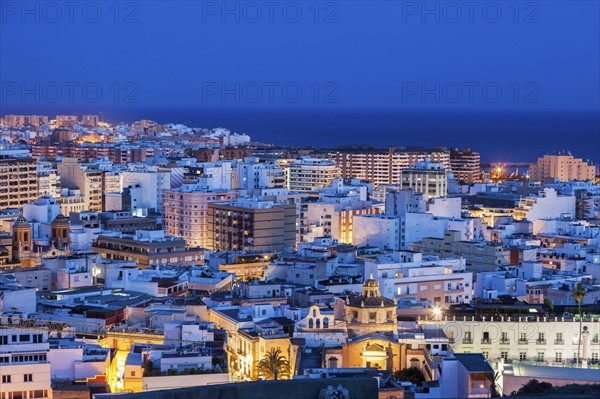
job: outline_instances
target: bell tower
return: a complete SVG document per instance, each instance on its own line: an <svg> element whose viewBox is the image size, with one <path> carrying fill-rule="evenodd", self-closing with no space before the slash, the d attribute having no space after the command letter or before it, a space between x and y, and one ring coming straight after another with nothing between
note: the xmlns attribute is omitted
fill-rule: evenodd
<svg viewBox="0 0 600 399"><path fill-rule="evenodd" d="M51 224L51 242L56 248L61 249L66 249L71 245L70 238L70 227L69 222L65 216L61 214L58 214Z"/></svg>
<svg viewBox="0 0 600 399"><path fill-rule="evenodd" d="M25 252L31 251L32 241L32 229L26 218L21 214L17 219L13 225L12 244L13 256L13 260L19 262L23 257Z"/></svg>

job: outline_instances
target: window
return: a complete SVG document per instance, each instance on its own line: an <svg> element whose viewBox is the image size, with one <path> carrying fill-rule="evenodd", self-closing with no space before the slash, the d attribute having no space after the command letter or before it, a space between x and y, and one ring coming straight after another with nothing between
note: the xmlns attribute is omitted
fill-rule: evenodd
<svg viewBox="0 0 600 399"><path fill-rule="evenodd" d="M506 332L502 332L501 335L501 342L505 343L508 342L508 333Z"/></svg>
<svg viewBox="0 0 600 399"><path fill-rule="evenodd" d="M501 358L505 360L506 362L508 359L508 352L504 351L502 352L501 353Z"/></svg>
<svg viewBox="0 0 600 399"><path fill-rule="evenodd" d="M2 383L6 384L7 383L11 383L11 376L9 375L3 375L2 378Z"/></svg>
<svg viewBox="0 0 600 399"><path fill-rule="evenodd" d="M562 343L563 341L563 333L556 333L556 339L555 343Z"/></svg>
<svg viewBox="0 0 600 399"><path fill-rule="evenodd" d="M526 333L520 333L520 336L519 341L522 342L527 342L527 337Z"/></svg>
<svg viewBox="0 0 600 399"><path fill-rule="evenodd" d="M538 333L538 342L541 343L545 342L545 334L543 333Z"/></svg>
<svg viewBox="0 0 600 399"><path fill-rule="evenodd" d="M371 321L375 321L376 319L376 312L369 312L369 320Z"/></svg>
<svg viewBox="0 0 600 399"><path fill-rule="evenodd" d="M593 364L597 364L599 361L599 354L597 353L592 353L591 356L591 363Z"/></svg>
<svg viewBox="0 0 600 399"><path fill-rule="evenodd" d="M24 374L24 382L32 382L32 374Z"/></svg>
<svg viewBox="0 0 600 399"><path fill-rule="evenodd" d="M539 362L543 362L544 360L544 352L538 352L537 355L537 361Z"/></svg>
<svg viewBox="0 0 600 399"><path fill-rule="evenodd" d="M490 341L489 332L483 332L483 336L482 343L490 343Z"/></svg>
<svg viewBox="0 0 600 399"><path fill-rule="evenodd" d="M489 352L485 351L481 352L483 353L484 357L488 358L489 356Z"/></svg>
<svg viewBox="0 0 600 399"><path fill-rule="evenodd" d="M520 352L519 355L519 360L521 361L525 361L526 359L526 352Z"/></svg>
<svg viewBox="0 0 600 399"><path fill-rule="evenodd" d="M562 362L562 352L556 352L555 355L555 362L560 363Z"/></svg>
<svg viewBox="0 0 600 399"><path fill-rule="evenodd" d="M136 376L136 372L135 371L131 371L131 376L134 377Z"/></svg>

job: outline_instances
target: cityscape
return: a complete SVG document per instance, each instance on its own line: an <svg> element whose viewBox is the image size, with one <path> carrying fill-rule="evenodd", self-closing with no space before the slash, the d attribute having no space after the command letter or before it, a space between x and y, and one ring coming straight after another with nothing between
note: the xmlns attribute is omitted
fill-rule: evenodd
<svg viewBox="0 0 600 399"><path fill-rule="evenodd" d="M0 1L0 399L187 399L262 398L313 399L561 398L600 398L600 3L584 1L455 2L451 1L170 1L58 2Z"/></svg>
<svg viewBox="0 0 600 399"><path fill-rule="evenodd" d="M318 382L352 397L482 397L517 392L528 380L549 381L556 385L597 383L599 359L600 241L600 174L597 166L564 152L543 155L529 165L482 165L479 152L466 148L348 147L333 149L281 147L256 143L249 134L234 133L225 128L199 128L142 120L126 124L103 123L97 115L4 115L1 126L0 190L0 282L2 390L10 398L27 397L102 397L102 393L143 392L186 387L209 387L260 380Z"/></svg>

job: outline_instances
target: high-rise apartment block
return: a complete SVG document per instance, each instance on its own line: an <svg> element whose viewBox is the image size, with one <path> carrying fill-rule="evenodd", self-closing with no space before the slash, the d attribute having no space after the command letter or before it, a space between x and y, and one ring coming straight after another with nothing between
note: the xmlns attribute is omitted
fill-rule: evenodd
<svg viewBox="0 0 600 399"><path fill-rule="evenodd" d="M278 203L253 199L240 199L236 202L212 203L208 205L209 221L209 248L220 251L239 250L257 250L280 251L295 245L296 233L295 229L296 215L296 205L288 203Z"/></svg>
<svg viewBox="0 0 600 399"><path fill-rule="evenodd" d="M71 127L77 124L78 122L77 116L73 115L57 115L56 118L56 125L58 126Z"/></svg>
<svg viewBox="0 0 600 399"><path fill-rule="evenodd" d="M81 120L82 125L91 127L95 127L97 126L99 121L99 117L96 115L83 115L82 118L82 122Z"/></svg>
<svg viewBox="0 0 600 399"><path fill-rule="evenodd" d="M207 231L208 223L208 204L214 202L231 201L236 200L239 194L236 190L211 190L199 185L184 185L177 189L163 190L163 213L165 230L167 235L177 237L184 239L189 246L207 248L209 245L209 239Z"/></svg>
<svg viewBox="0 0 600 399"><path fill-rule="evenodd" d="M290 192L310 192L314 189L328 186L335 177L339 177L339 171L335 161L324 159L304 157L290 163L287 167L287 185Z"/></svg>
<svg viewBox="0 0 600 399"><path fill-rule="evenodd" d="M38 127L42 125L48 123L48 117L40 115L6 115L3 119L3 123L8 126L14 126L18 127L25 126L33 126Z"/></svg>
<svg viewBox="0 0 600 399"><path fill-rule="evenodd" d="M247 190L252 193L255 190L274 188L286 188L286 180L284 171L277 163L272 161L268 162L259 162L257 158L249 157L237 163L235 169L235 183L238 188Z"/></svg>
<svg viewBox="0 0 600 399"><path fill-rule="evenodd" d="M85 209L94 212L103 212L103 172L92 165L80 164L76 158L63 158L61 163L57 165L62 187L70 189L79 189L85 200Z"/></svg>
<svg viewBox="0 0 600 399"><path fill-rule="evenodd" d="M416 163L413 168L400 170L400 184L402 189L412 189L417 192L423 193L427 199L446 196L447 194L448 176L443 164L431 162L427 158L425 161Z"/></svg>
<svg viewBox="0 0 600 399"><path fill-rule="evenodd" d="M9 208L18 208L23 206L28 203L37 201L38 197L38 183L37 160L32 158L15 156L0 151L0 209Z"/></svg>
<svg viewBox="0 0 600 399"><path fill-rule="evenodd" d="M415 151L401 150L395 147L390 147L387 152L363 152L359 151L355 152L339 152L330 154L330 158L336 162L342 178L356 178L371 181L375 186L383 184L399 184L400 170L413 167L416 162L422 162L427 158L434 162L443 163L445 171L450 171L450 152L444 149L436 150L423 150Z"/></svg>
<svg viewBox="0 0 600 399"><path fill-rule="evenodd" d="M460 149L455 148L450 150L450 162L451 170L456 180L462 181L470 183L480 181L481 174L480 155L478 152L473 151L469 148Z"/></svg>
<svg viewBox="0 0 600 399"><path fill-rule="evenodd" d="M595 166L581 159L573 157L571 154L566 155L548 155L538 158L537 162L530 165L530 177L532 180L545 182L552 179L557 179L561 181L567 181L576 180L583 181L588 180L593 181L595 177Z"/></svg>

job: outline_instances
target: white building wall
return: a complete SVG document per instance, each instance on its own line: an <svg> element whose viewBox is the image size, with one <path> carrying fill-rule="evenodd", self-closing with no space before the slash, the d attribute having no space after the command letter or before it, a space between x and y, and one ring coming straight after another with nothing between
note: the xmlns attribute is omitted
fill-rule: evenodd
<svg viewBox="0 0 600 399"><path fill-rule="evenodd" d="M0 314L7 311L11 311L12 308L22 312L28 313L32 313L36 312L36 290L33 288L23 288L25 289L11 290L6 290L0 291Z"/></svg>
<svg viewBox="0 0 600 399"><path fill-rule="evenodd" d="M401 234L401 219L384 215L357 215L353 217L353 240L352 244L358 246L375 246L383 249L386 248L396 250L400 250Z"/></svg>
<svg viewBox="0 0 600 399"><path fill-rule="evenodd" d="M52 378L57 379L67 379L72 381L76 379L75 372L75 363L82 360L83 354L83 348L53 348L48 351L48 359L51 365Z"/></svg>
<svg viewBox="0 0 600 399"><path fill-rule="evenodd" d="M441 217L454 218L461 218L461 197L443 197L441 198L434 198L428 203L427 208L428 206L427 212L435 216Z"/></svg>

